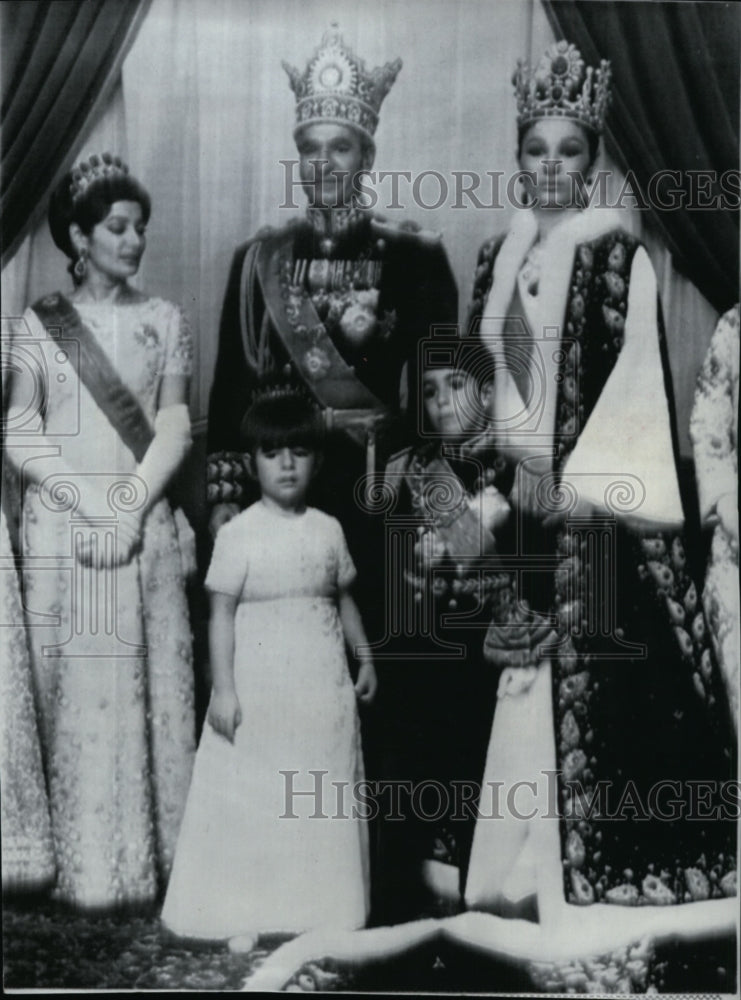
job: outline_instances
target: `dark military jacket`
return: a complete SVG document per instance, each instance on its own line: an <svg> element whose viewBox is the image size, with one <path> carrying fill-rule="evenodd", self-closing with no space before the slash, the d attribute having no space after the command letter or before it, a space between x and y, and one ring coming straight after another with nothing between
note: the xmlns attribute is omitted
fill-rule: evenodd
<svg viewBox="0 0 741 1000"><path fill-rule="evenodd" d="M415 384L417 341L428 335L433 325L457 324L457 288L439 237L406 226L386 223L370 213L350 211L345 224L329 237L312 224L311 215L279 230L264 230L235 252L225 297L220 328L218 357L210 400L208 430L208 498L210 502L235 501L243 505L252 493L243 468L240 425L260 375L270 371L290 373L309 388L323 410L333 412L328 421L333 440L327 457L328 473L339 464L365 468L364 429L348 417L354 415L383 418L385 429L377 463L400 442L389 427L399 415L400 394ZM406 365L408 383L400 385Z"/></svg>

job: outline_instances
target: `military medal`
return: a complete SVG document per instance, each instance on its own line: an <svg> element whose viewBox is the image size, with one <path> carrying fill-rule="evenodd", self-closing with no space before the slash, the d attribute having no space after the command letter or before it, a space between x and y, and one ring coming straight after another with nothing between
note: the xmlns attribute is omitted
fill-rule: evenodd
<svg viewBox="0 0 741 1000"><path fill-rule="evenodd" d="M331 363L329 357L323 349L316 345L305 352L303 359L303 368L308 377L312 380L321 379L328 372Z"/></svg>

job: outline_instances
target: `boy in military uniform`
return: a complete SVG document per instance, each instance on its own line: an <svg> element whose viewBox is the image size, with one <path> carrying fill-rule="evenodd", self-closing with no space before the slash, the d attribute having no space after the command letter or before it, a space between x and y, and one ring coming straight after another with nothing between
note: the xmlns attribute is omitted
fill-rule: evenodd
<svg viewBox="0 0 741 1000"><path fill-rule="evenodd" d="M380 899L384 923L439 912L441 900L456 909L466 872L476 809L496 697L497 672L484 659L484 640L492 615L492 600L510 579L497 563L495 534L509 518L509 505L503 493L511 485L502 481L503 464L494 461L488 408L493 376L492 357L478 338L431 337L420 344L420 393L413 401L418 431L417 441L388 460L385 475L387 514L388 550L389 577L394 576L396 600L385 641L373 650L379 675L379 718L382 780L402 783L399 798L405 821L382 822Z"/></svg>

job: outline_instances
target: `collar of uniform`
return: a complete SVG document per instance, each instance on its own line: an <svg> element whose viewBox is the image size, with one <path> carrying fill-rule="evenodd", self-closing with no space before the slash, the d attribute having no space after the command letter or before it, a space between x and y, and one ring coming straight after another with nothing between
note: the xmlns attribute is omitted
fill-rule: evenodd
<svg viewBox="0 0 741 1000"><path fill-rule="evenodd" d="M366 213L355 205L345 208L326 210L310 207L306 208L306 217L315 240L318 240L321 251L328 256L332 254L339 242L356 233L362 226L365 220Z"/></svg>

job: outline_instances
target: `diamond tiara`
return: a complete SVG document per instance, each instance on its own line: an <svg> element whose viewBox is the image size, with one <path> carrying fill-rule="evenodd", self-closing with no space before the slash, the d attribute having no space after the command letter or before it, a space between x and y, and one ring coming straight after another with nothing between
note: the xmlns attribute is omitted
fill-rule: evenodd
<svg viewBox="0 0 741 1000"><path fill-rule="evenodd" d="M99 181L110 177L127 175L129 171L127 166L119 156L106 152L99 156L95 154L91 155L87 160L82 160L71 172L70 192L73 203L83 195L91 185Z"/></svg>

